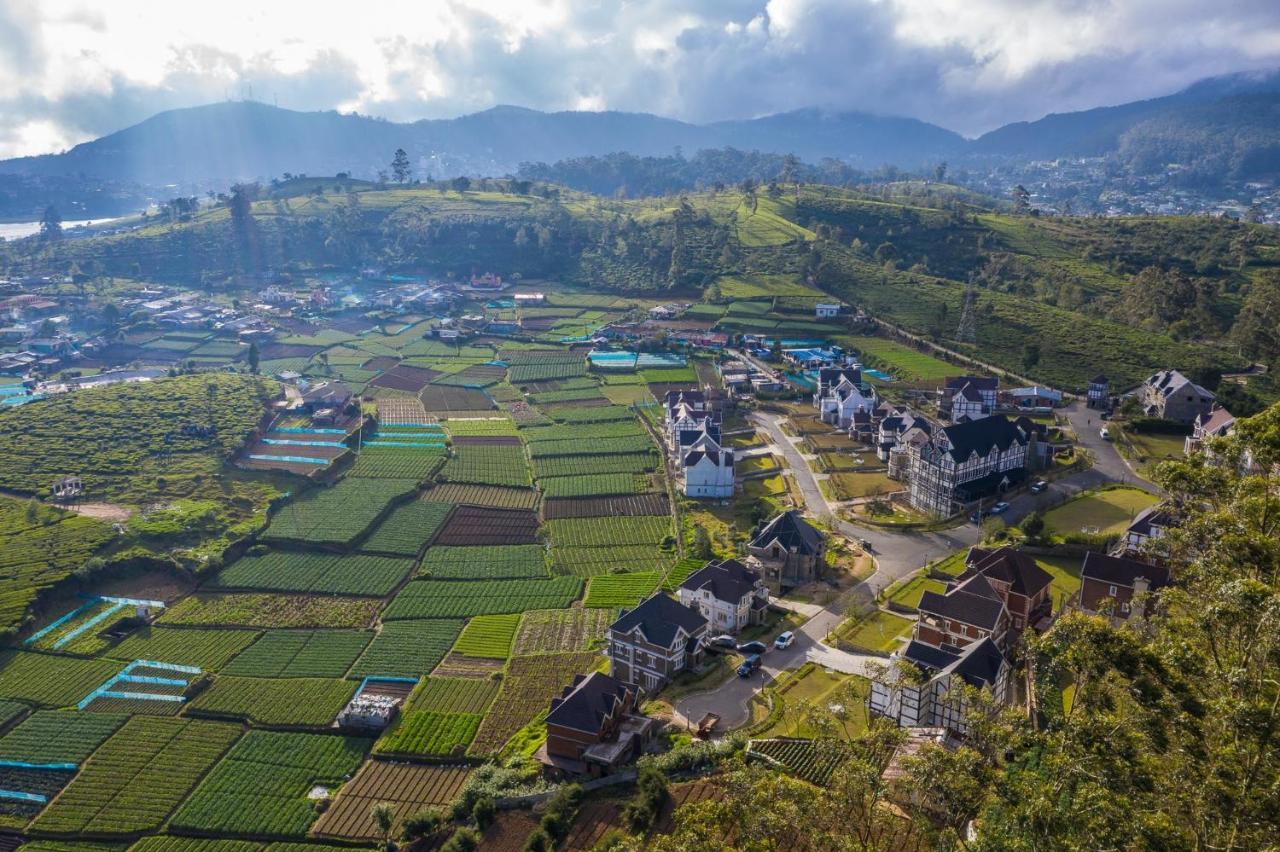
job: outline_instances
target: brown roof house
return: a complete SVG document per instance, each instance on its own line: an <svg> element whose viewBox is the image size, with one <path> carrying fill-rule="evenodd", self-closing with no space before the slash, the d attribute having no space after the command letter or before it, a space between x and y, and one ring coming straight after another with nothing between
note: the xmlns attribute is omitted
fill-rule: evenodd
<svg viewBox="0 0 1280 852"><path fill-rule="evenodd" d="M988 580L1003 600L1011 616L1011 629L1019 632L1030 626L1047 627L1047 619L1052 615L1051 575L1038 565L1032 556L1007 546L992 550L976 547L971 548L965 560L966 569L958 578L959 584L974 576L981 576Z"/></svg>
<svg viewBox="0 0 1280 852"><path fill-rule="evenodd" d="M657 721L636 713L636 706L643 693L637 685L596 671L588 675L576 675L572 684L564 688L560 696L552 700L546 720L547 738L536 754L547 775L554 778L607 775L631 761L641 753L657 729Z"/></svg>
<svg viewBox="0 0 1280 852"><path fill-rule="evenodd" d="M708 632L708 621L697 610L684 606L661 590L617 619L609 628L607 654L610 660L610 674L619 680L639 684L650 694L662 688L669 680L682 671L696 667L703 657L705 640Z"/></svg>
<svg viewBox="0 0 1280 852"><path fill-rule="evenodd" d="M798 510L789 510L778 515L756 533L747 545L748 554L758 564L765 579L778 582L781 587L789 588L807 583L818 578L825 563L826 543L823 534L803 518Z"/></svg>
<svg viewBox="0 0 1280 852"><path fill-rule="evenodd" d="M1155 602L1152 595L1172 583L1168 568L1131 559L1091 552L1086 555L1081 574L1081 585L1078 598L1080 608L1085 612L1108 615L1117 623L1128 619L1139 606L1144 617L1154 612Z"/></svg>

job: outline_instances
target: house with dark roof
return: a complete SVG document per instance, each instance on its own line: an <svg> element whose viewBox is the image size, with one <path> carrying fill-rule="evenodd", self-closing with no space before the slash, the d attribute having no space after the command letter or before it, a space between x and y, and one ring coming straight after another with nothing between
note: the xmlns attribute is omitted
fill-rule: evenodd
<svg viewBox="0 0 1280 852"><path fill-rule="evenodd" d="M1162 370L1149 377L1138 389L1137 396L1145 415L1191 425L1199 415L1211 414L1216 398L1212 392L1193 382L1177 370Z"/></svg>
<svg viewBox="0 0 1280 852"><path fill-rule="evenodd" d="M332 409L340 411L352 400L353 394L351 389L346 383L339 381L331 381L314 385L302 393L301 400L301 408L309 413L315 413L323 409Z"/></svg>
<svg viewBox="0 0 1280 852"><path fill-rule="evenodd" d="M1004 415L994 415L933 430L927 440L908 445L910 502L917 510L939 517L950 516L971 502L1000 493L1027 478L1030 437Z"/></svg>
<svg viewBox="0 0 1280 852"><path fill-rule="evenodd" d="M1081 586L1077 597L1079 608L1086 612L1107 615L1117 622L1127 620L1135 609L1141 608L1143 616L1149 615L1154 611L1155 601L1152 595L1171 583L1171 576L1168 568L1133 559L1091 552L1086 555L1081 572Z"/></svg>
<svg viewBox="0 0 1280 852"><path fill-rule="evenodd" d="M1001 596L986 578L975 575L950 587L945 593L925 591L917 607L918 617L913 636L916 641L940 648L962 648L975 641L990 638L1003 650L1011 622L1008 610Z"/></svg>
<svg viewBox="0 0 1280 852"><path fill-rule="evenodd" d="M709 623L710 631L718 633L736 633L748 626L762 623L769 603L769 591L760 573L737 559L731 559L718 562L711 562L688 577L676 591L679 602L700 612Z"/></svg>
<svg viewBox="0 0 1280 852"><path fill-rule="evenodd" d="M815 403L819 410L820 419L841 429L848 429L855 414L868 413L878 405L874 389L863 387L859 381L852 380L847 376L842 376L837 383L830 385L824 394L815 396Z"/></svg>
<svg viewBox="0 0 1280 852"><path fill-rule="evenodd" d="M543 764L545 774L550 778L599 777L611 773L640 755L658 727L656 721L637 713L636 707L643 693L638 685L598 672L576 675L571 685L564 688L559 696L552 699L546 721L547 737L535 756Z"/></svg>
<svg viewBox="0 0 1280 852"><path fill-rule="evenodd" d="M678 673L696 667L703 657L705 640L708 633L708 620L697 610L685 606L664 592L660 591L624 613L609 627L607 654L610 660L610 675L620 680L639 684L650 694L656 692Z"/></svg>
<svg viewBox="0 0 1280 852"><path fill-rule="evenodd" d="M822 533L804 519L798 510L790 510L780 514L756 531L747 545L747 552L759 567L766 580L777 582L780 587L791 588L817 579L825 563L826 541Z"/></svg>
<svg viewBox="0 0 1280 852"><path fill-rule="evenodd" d="M1163 536L1167 528L1173 526L1175 518L1171 512L1159 505L1148 508L1139 513L1126 530L1125 536L1116 547L1116 555L1129 555L1136 554L1148 549L1149 543Z"/></svg>
<svg viewBox="0 0 1280 852"><path fill-rule="evenodd" d="M989 637L960 648L937 647L915 640L891 657L892 664L880 675L871 680L868 702L870 712L892 720L904 728L939 727L959 735L968 733L968 701L960 685L988 691L999 708L1011 699L1011 665L999 648Z"/></svg>
<svg viewBox="0 0 1280 852"><path fill-rule="evenodd" d="M971 577L980 576L987 580L1003 601L1009 612L1012 632L1019 633L1028 627L1039 625L1047 628L1047 620L1052 614L1053 603L1051 593L1052 576L1029 555L1014 548L1007 546L992 550L975 547L970 549L965 561L966 569L957 579L957 583L962 584Z"/></svg>
<svg viewBox="0 0 1280 852"><path fill-rule="evenodd" d="M939 408L940 416L953 422L959 422L963 419L977 419L990 415L996 408L999 385L998 379L993 377L965 376L947 377L943 387L939 389Z"/></svg>

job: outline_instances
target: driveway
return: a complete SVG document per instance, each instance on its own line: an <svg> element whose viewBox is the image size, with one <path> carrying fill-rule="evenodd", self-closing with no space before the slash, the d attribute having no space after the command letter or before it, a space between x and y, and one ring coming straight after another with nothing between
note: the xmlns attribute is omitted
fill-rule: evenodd
<svg viewBox="0 0 1280 852"><path fill-rule="evenodd" d="M1160 493L1159 487L1142 478L1119 453L1113 442L1102 439L1100 430L1105 421L1100 420L1100 412L1088 408L1079 400L1062 410L1077 437L1077 444L1090 451L1094 459L1093 471L1101 474L1106 482L1119 482L1131 485L1156 494Z"/></svg>

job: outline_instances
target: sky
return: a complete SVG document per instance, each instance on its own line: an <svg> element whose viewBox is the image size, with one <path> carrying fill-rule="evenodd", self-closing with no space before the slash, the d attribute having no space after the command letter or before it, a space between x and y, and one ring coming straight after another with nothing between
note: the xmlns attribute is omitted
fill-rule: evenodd
<svg viewBox="0 0 1280 852"><path fill-rule="evenodd" d="M48 153L121 129L165 109L247 97L298 110L336 109L400 121L450 117L505 104L548 110L620 110L650 112L695 122L757 116L810 106L916 117L973 136L1008 122L1170 93L1209 75L1280 67L1280 0L581 0L418 0L412 2L305 0L220 0L213 2L138 0L0 0L0 157Z"/></svg>

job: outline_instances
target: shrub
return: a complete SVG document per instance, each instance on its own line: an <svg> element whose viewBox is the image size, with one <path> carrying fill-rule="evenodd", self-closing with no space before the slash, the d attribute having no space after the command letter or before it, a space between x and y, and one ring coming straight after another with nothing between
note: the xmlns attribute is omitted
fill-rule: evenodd
<svg viewBox="0 0 1280 852"><path fill-rule="evenodd" d="M637 792L634 798L623 807L622 816L632 831L639 834L648 830L652 825L656 817L669 795L665 778L659 770L652 766L644 766L639 771L637 783Z"/></svg>
<svg viewBox="0 0 1280 852"><path fill-rule="evenodd" d="M423 838L435 833L445 824L445 817L439 810L430 808L421 811L405 819L402 825L402 838L407 841Z"/></svg>
<svg viewBox="0 0 1280 852"><path fill-rule="evenodd" d="M555 848L555 843L544 828L540 827L532 831L523 848L525 852L552 852Z"/></svg>
<svg viewBox="0 0 1280 852"><path fill-rule="evenodd" d="M489 796L485 795L476 799L471 811L471 815L478 828L482 830L486 829L493 821L495 816L496 810L494 799Z"/></svg>
<svg viewBox="0 0 1280 852"><path fill-rule="evenodd" d="M480 847L481 837L477 831L464 827L458 829L441 848L441 852L470 852Z"/></svg>

